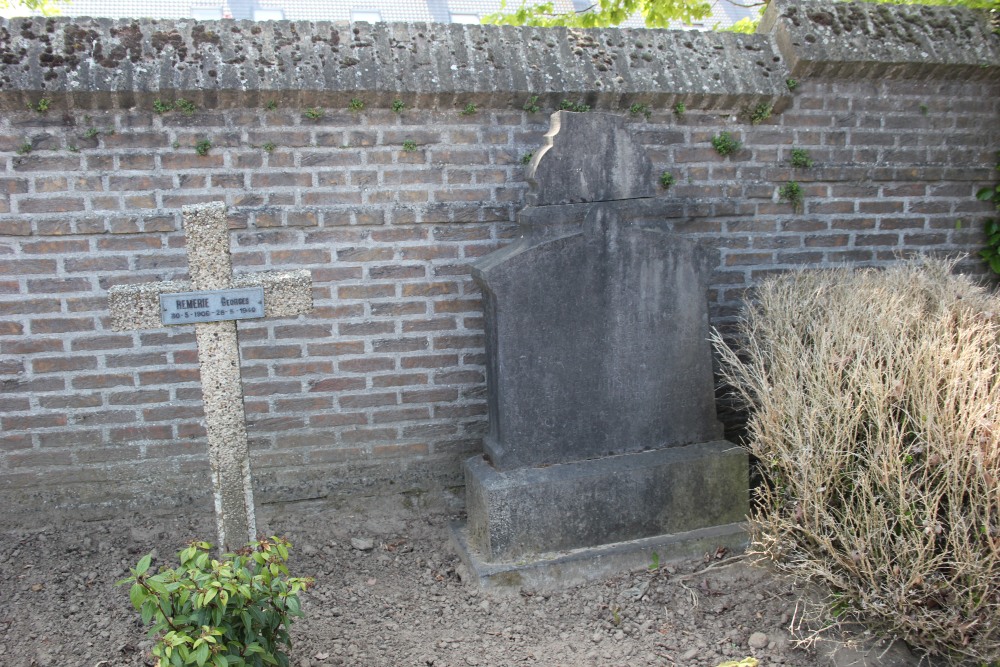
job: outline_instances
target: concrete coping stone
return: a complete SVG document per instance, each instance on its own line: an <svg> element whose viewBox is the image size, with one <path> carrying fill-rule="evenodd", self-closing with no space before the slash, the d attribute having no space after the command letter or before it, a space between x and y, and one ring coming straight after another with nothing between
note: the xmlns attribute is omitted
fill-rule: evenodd
<svg viewBox="0 0 1000 667"><path fill-rule="evenodd" d="M266 22L32 17L0 20L0 110L20 110L46 96L50 110L151 108L156 99L186 99L203 109L262 107L273 100L285 107L346 108L351 99L361 99L369 109L389 107L396 98L413 108L462 108L467 104L520 110L533 99L540 108L558 108L563 100L597 109L621 110L638 103L666 109L681 101L690 109L742 110L764 102L780 112L791 100L785 79L809 74L859 78L955 76L987 80L1000 78L1000 38L993 34L984 13L957 7L898 6L775 0L769 7L757 34L641 29L581 29L417 23Z"/></svg>

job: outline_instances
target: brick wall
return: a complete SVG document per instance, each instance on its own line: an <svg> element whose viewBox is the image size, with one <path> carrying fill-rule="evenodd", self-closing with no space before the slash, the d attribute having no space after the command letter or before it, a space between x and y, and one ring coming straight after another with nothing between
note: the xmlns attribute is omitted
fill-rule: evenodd
<svg viewBox="0 0 1000 667"><path fill-rule="evenodd" d="M186 327L127 333L111 332L105 294L111 285L187 277L179 207L189 203L224 200L230 207L236 271L310 268L316 307L308 316L240 323L241 355L258 499L264 502L460 484L460 460L477 452L486 426L482 309L468 265L517 236L516 216L528 187L521 158L541 145L550 112L563 99L591 102L599 111L625 114L659 170L670 170L677 181L663 196L676 206L673 228L720 249L710 297L714 325L725 327L756 280L775 271L843 264L883 265L917 253L976 253L990 205L974 200L975 189L991 183L1000 136L1000 60L996 43L971 41L932 62L883 51L858 64L856 48L834 51L823 19L809 23L781 4L773 5L768 34L751 37L750 60L767 52L773 74L727 94L697 95L698 81L643 83L635 65L630 81L646 91L610 92L606 70L587 70L596 78L522 91L476 90L475 80L446 94L423 95L403 81L397 94L361 89L291 91L272 86L213 106L206 93L167 85L124 104L125 84L107 92L95 78L87 96L66 83L17 82L13 65L0 70L0 77L18 84L0 100L9 110L0 117L0 397L0 502L21 512L63 507L98 513L123 508L207 504L207 466L194 333ZM69 35L70 23L0 22L0 52L16 47L15 31ZM806 199L800 212L778 199L778 188L790 180L801 182ZM725 130L745 144L739 154L720 158L709 140ZM198 98L197 111L154 113L153 101ZM825 60L806 60L798 31L822 37ZM663 33L598 31L634 45L666 39ZM763 102L777 111L757 126L747 122L746 109ZM796 170L788 163L791 148L808 150L815 166ZM969 16L958 10L927 10L961 23ZM529 92L539 95L539 113L523 111ZM44 97L53 101L49 112L25 109ZM631 103L649 104L651 116L628 113ZM794 94L772 84L796 77ZM733 36L694 36L729 46ZM397 96L409 105L401 114L389 108ZM366 102L357 113L346 109L350 97ZM213 147L202 157L194 145L207 140ZM683 117L671 111L677 100L688 105ZM685 34L665 33L684 50ZM982 271L973 256L962 268ZM450 54L460 66L473 56Z"/></svg>

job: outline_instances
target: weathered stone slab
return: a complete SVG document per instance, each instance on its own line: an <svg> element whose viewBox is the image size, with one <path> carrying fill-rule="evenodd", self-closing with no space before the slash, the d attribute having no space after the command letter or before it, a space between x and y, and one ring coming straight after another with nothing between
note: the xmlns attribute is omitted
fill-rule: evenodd
<svg viewBox="0 0 1000 667"><path fill-rule="evenodd" d="M600 545L686 531L743 521L748 511L748 461L744 450L726 440L542 467L500 472L480 457L469 459L465 464L469 542L489 561L511 561L533 554Z"/></svg>
<svg viewBox="0 0 1000 667"><path fill-rule="evenodd" d="M536 152L529 167L528 180L533 187L526 199L529 206L538 206L619 200L653 197L657 194L652 164L645 152L628 131L623 116L607 114L589 114L558 111L551 115L549 131L545 134L545 145Z"/></svg>
<svg viewBox="0 0 1000 667"><path fill-rule="evenodd" d="M551 240L523 240L476 263L472 273L483 290L486 321L490 429L483 445L490 460L500 471L717 440L723 434L716 418L706 295L708 276L717 262L714 251L653 225L638 224L622 218L613 206L593 207L581 229Z"/></svg>

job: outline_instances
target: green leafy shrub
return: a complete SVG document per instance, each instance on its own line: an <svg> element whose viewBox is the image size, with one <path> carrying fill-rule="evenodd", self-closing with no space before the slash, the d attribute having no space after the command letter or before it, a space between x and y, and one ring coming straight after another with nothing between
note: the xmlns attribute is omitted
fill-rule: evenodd
<svg viewBox="0 0 1000 667"><path fill-rule="evenodd" d="M391 105L391 110L398 114L403 112L406 108L406 104L400 99L394 99Z"/></svg>
<svg viewBox="0 0 1000 667"><path fill-rule="evenodd" d="M673 110L675 114L678 118L682 118L686 112L686 106L684 102L678 102L674 105Z"/></svg>
<svg viewBox="0 0 1000 667"><path fill-rule="evenodd" d="M675 178L671 172L667 171L663 171L660 176L659 181L660 185L665 189L669 189L675 182Z"/></svg>
<svg viewBox="0 0 1000 667"><path fill-rule="evenodd" d="M530 164L531 160L533 159L534 153L532 152L527 152L521 156L520 160L521 164L526 165Z"/></svg>
<svg viewBox="0 0 1000 667"><path fill-rule="evenodd" d="M714 149L722 156L726 156L731 155L737 152L742 148L742 144L727 132L722 132L711 139L711 143Z"/></svg>
<svg viewBox="0 0 1000 667"><path fill-rule="evenodd" d="M206 139L200 140L195 144L195 149L196 153L200 156L206 156L210 151L212 147L211 141Z"/></svg>
<svg viewBox="0 0 1000 667"><path fill-rule="evenodd" d="M306 119L315 121L324 118L324 112L322 109L314 107L305 109L303 114Z"/></svg>
<svg viewBox="0 0 1000 667"><path fill-rule="evenodd" d="M884 636L897 636L928 653L988 663L1000 660L1000 317L1000 299L964 277L951 275L951 262L900 263L886 270L801 272L763 281L741 320L733 347L714 336L725 380L750 408L746 446L760 462L768 483L759 487L751 522L752 550L798 576L827 583L831 591L827 611L841 618L860 620Z"/></svg>
<svg viewBox="0 0 1000 667"><path fill-rule="evenodd" d="M175 101L174 106L175 109L182 112L186 115L192 115L197 110L197 106L192 101L181 98Z"/></svg>
<svg viewBox="0 0 1000 667"><path fill-rule="evenodd" d="M980 255L994 273L1000 274L1000 219L990 218L985 221L986 244ZM991 201L994 205L996 211L1000 213L1000 180L995 185L978 190L975 197L982 201ZM998 152L995 169L1000 173L1000 152Z"/></svg>
<svg viewBox="0 0 1000 667"><path fill-rule="evenodd" d="M527 100L523 106L523 110L529 113L536 113L541 110L538 105L539 95L530 95Z"/></svg>
<svg viewBox="0 0 1000 667"><path fill-rule="evenodd" d="M286 650L291 646L288 630L293 616L302 616L298 594L312 584L311 578L290 578L286 562L291 544L281 538L273 537L255 542L237 553L225 554L220 561L210 557L211 544L196 541L178 553L180 564L176 569L163 568L158 574L149 575L151 555L144 556L131 572L132 576L119 581L118 585L131 584L129 598L145 624L153 623L148 635L157 639L151 653L158 659L158 667L182 667L190 665L220 667L261 667L268 665L289 666Z"/></svg>

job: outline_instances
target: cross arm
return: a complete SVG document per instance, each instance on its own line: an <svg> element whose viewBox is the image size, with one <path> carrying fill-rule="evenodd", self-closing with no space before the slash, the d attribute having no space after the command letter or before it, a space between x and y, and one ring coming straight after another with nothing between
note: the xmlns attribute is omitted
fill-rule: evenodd
<svg viewBox="0 0 1000 667"><path fill-rule="evenodd" d="M113 330L120 331L162 327L159 298L162 294L193 291L189 281L165 281L163 282L114 286L109 289L108 300ZM307 270L275 271L234 275L230 288L262 287L264 292L265 317L286 317L309 312L313 306L311 284L311 273Z"/></svg>

